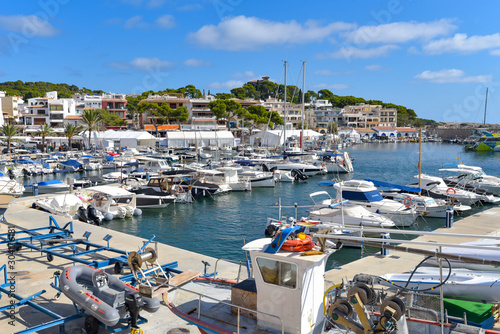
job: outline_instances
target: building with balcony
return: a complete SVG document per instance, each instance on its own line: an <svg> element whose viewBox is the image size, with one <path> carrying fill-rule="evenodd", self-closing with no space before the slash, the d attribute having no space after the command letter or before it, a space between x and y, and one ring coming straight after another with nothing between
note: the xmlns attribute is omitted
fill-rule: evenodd
<svg viewBox="0 0 500 334"><path fill-rule="evenodd" d="M166 93L161 95L155 94L156 95L150 94L147 99L141 100L138 105L145 103L155 103L160 106L166 104L172 109L176 109L182 106L187 107L189 112L190 100L184 97L182 93ZM143 113L140 118L140 127L143 128L145 123L151 123L153 122L152 118L153 116L146 113Z"/></svg>
<svg viewBox="0 0 500 334"><path fill-rule="evenodd" d="M369 105L364 103L360 103L353 106L345 106L344 119L345 123L344 125L356 128L368 128L380 126L387 127L396 127L397 123L397 110L393 108L384 109L381 105Z"/></svg>
<svg viewBox="0 0 500 334"><path fill-rule="evenodd" d="M56 90L53 92L47 92L44 97L40 97L28 99L23 116L25 125L27 126L25 131L30 132L38 131L43 124L50 124L55 131L62 129L65 117L69 115L76 115L76 101L71 98L66 98L58 99Z"/></svg>
<svg viewBox="0 0 500 334"><path fill-rule="evenodd" d="M21 116L20 111L20 107L18 107L24 103L22 97L16 96L7 96L5 91L0 91L0 99L1 107L0 109L3 115L2 120L3 123L9 123L14 124L19 122Z"/></svg>
<svg viewBox="0 0 500 334"><path fill-rule="evenodd" d="M76 93L72 95L72 97L76 102L76 111L77 115L83 115L83 111L86 109L102 109L102 97L97 95L92 95Z"/></svg>
<svg viewBox="0 0 500 334"><path fill-rule="evenodd" d="M103 94L101 97L101 108L107 111L107 112L111 112L116 114L122 119L126 122L127 112L127 102L125 94L114 94L111 93L107 94ZM87 101L83 101L89 103L94 103L98 105L98 99L93 100L91 96ZM84 107L87 108L87 106ZM95 107L90 107L93 108Z"/></svg>
<svg viewBox="0 0 500 334"><path fill-rule="evenodd" d="M287 115L286 122L292 124L295 128L298 123L302 121L302 105L294 104L290 102L286 102L286 111ZM261 103L267 111L274 111L279 112L280 116L284 117L285 105L284 101L276 98L269 98ZM307 123L307 119L310 119L310 117L306 117L308 115L305 115L306 120L305 122Z"/></svg>

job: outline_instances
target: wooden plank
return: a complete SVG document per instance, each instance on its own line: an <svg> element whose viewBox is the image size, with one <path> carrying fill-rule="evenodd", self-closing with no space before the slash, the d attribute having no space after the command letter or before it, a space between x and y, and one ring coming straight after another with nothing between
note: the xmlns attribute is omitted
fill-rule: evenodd
<svg viewBox="0 0 500 334"><path fill-rule="evenodd" d="M177 275L170 278L169 283L170 284L174 286L179 286L190 281L191 280L201 275L201 272L192 270L187 270ZM153 295L153 296L157 297L159 295L174 289L173 287L161 287L159 288L154 290Z"/></svg>

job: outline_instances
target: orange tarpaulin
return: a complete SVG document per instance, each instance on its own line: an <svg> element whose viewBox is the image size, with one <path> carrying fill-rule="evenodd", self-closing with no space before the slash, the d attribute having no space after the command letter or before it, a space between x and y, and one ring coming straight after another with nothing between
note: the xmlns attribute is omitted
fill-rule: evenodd
<svg viewBox="0 0 500 334"><path fill-rule="evenodd" d="M181 128L177 125L159 125L158 128L158 130L178 130ZM155 125L145 125L145 130L156 130L154 126Z"/></svg>

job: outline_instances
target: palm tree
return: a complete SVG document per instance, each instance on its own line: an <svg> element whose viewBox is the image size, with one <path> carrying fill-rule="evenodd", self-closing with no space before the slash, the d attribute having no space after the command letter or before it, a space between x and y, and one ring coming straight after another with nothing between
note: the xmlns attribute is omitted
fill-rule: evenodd
<svg viewBox="0 0 500 334"><path fill-rule="evenodd" d="M65 125L64 132L65 135L68 139L68 150L71 151L71 144L72 138L76 135L77 135L84 130L82 126L80 125L76 125L68 123L68 124Z"/></svg>
<svg viewBox="0 0 500 334"><path fill-rule="evenodd" d="M48 136L53 133L53 129L50 124L46 123L43 124L43 125L37 133L37 135L38 135L42 137L42 142L43 152L44 154L46 150L45 141L45 137Z"/></svg>
<svg viewBox="0 0 500 334"><path fill-rule="evenodd" d="M3 136L5 136L8 144L7 149L8 147L9 156L9 160L11 160L11 158L10 145L13 137L17 134L18 130L18 128L11 124L4 124L1 129Z"/></svg>
<svg viewBox="0 0 500 334"><path fill-rule="evenodd" d="M86 109L88 110L84 110L84 112L82 116L82 118L87 127L86 131L90 132L89 133L89 147L90 149L91 133L91 132L97 130L102 120L102 118L98 111L94 109Z"/></svg>

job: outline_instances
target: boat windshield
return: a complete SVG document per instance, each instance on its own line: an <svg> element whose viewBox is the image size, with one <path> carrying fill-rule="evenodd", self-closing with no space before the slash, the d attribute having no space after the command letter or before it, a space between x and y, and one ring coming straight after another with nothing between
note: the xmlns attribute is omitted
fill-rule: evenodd
<svg viewBox="0 0 500 334"><path fill-rule="evenodd" d="M275 285L287 287L292 289L296 288L297 278L297 265L292 263L283 262L265 258L258 257L256 260L261 274L264 282Z"/></svg>

